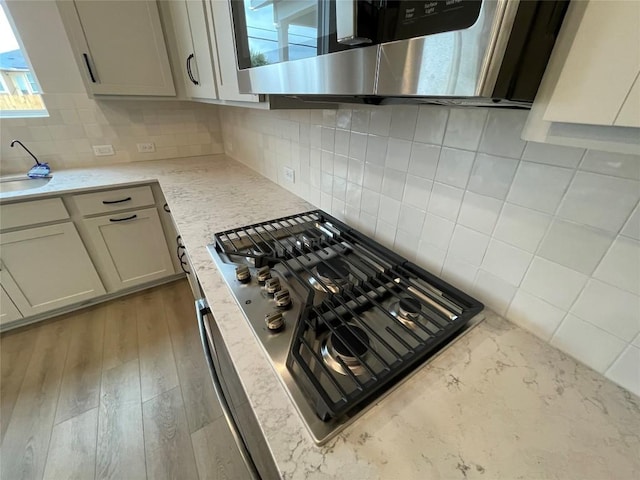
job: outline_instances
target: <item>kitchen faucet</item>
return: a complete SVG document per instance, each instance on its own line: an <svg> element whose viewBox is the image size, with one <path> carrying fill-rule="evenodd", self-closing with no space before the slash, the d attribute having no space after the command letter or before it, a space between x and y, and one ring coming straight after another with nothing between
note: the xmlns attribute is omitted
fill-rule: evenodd
<svg viewBox="0 0 640 480"><path fill-rule="evenodd" d="M11 142L10 146L14 147L16 143L20 145L35 161L36 163L29 171L27 174L28 177L33 178L45 177L49 176L50 170L48 163L41 163L31 151L19 140L16 139Z"/></svg>

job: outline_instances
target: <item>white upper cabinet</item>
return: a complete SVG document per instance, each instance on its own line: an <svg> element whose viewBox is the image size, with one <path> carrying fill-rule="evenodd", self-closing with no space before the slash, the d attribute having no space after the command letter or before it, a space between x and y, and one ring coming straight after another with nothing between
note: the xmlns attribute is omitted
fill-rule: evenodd
<svg viewBox="0 0 640 480"><path fill-rule="evenodd" d="M168 2L176 43L179 64L175 66L177 77L185 84L186 96L197 99L218 99L214 74L212 47L203 0L173 0Z"/></svg>
<svg viewBox="0 0 640 480"><path fill-rule="evenodd" d="M523 138L527 140L626 153L640 153L640 1L608 0L591 0L571 3L523 133Z"/></svg>
<svg viewBox="0 0 640 480"><path fill-rule="evenodd" d="M640 1L589 1L577 31L568 56L563 66L543 118L548 121L600 125L615 125L640 127L640 103L637 98L637 85L635 101L629 96L640 72Z"/></svg>
<svg viewBox="0 0 640 480"><path fill-rule="evenodd" d="M219 98L223 100L245 102L260 102L259 95L243 94L239 93L235 42L229 1L217 0L205 0L206 4L209 22L213 26L212 45L216 58L215 69Z"/></svg>
<svg viewBox="0 0 640 480"><path fill-rule="evenodd" d="M170 96L176 95L161 22L156 2L151 0L58 0L58 6L73 49L87 87L91 93L101 95Z"/></svg>

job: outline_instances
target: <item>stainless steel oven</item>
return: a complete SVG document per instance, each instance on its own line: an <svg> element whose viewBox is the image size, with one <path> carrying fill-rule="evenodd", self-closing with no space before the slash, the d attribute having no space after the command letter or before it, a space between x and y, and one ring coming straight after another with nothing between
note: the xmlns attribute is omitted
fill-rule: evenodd
<svg viewBox="0 0 640 480"><path fill-rule="evenodd" d="M409 101L419 99L439 100L443 103L530 103L534 98L567 7L569 0L440 0L436 1L346 0L231 0L240 88L243 93L292 95L304 98L327 96L349 101L356 97L367 103L383 103L388 99Z"/></svg>

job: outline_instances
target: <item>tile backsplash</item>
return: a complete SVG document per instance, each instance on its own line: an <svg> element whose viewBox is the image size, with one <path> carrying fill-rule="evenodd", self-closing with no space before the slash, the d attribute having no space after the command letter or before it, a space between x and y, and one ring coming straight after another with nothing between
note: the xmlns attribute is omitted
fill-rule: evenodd
<svg viewBox="0 0 640 480"><path fill-rule="evenodd" d="M39 118L0 118L0 173L24 173L31 167L33 162L22 149L9 147L11 140L20 139L42 161L49 162L53 171L64 168L192 156L224 152L217 108L213 106L189 102L132 100L127 101L111 100L96 101L83 94L50 94L43 97L50 116ZM92 145L112 144L116 153L112 156L94 157ZM136 144L154 142L156 151L152 153L138 153Z"/></svg>
<svg viewBox="0 0 640 480"><path fill-rule="evenodd" d="M639 395L640 393L640 157L525 142L519 137L528 112L515 110L426 106L358 107L345 106L337 110L305 110L269 112L227 107L219 109L226 153L319 207L344 220L483 301L489 307ZM282 175L285 165L296 170L293 184Z"/></svg>

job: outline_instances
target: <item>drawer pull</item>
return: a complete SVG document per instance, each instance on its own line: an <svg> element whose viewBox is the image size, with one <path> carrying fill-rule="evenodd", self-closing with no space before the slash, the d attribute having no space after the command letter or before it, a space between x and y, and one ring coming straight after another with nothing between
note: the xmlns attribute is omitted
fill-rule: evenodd
<svg viewBox="0 0 640 480"><path fill-rule="evenodd" d="M102 201L103 204L106 205L122 203L133 200L132 199L132 197L127 197L125 198L120 200L108 201Z"/></svg>
<svg viewBox="0 0 640 480"><path fill-rule="evenodd" d="M119 222L136 219L138 215L134 214L128 217L116 219L112 218L109 219L111 223L112 222Z"/></svg>

